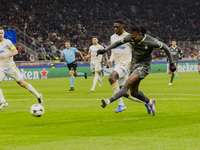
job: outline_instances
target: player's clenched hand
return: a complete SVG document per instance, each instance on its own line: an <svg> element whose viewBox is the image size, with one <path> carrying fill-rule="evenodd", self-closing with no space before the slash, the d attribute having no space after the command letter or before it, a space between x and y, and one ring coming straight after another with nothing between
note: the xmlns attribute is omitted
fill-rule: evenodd
<svg viewBox="0 0 200 150"><path fill-rule="evenodd" d="M175 65L173 64L175 63L170 63L170 68L169 68L171 72L174 72L176 69Z"/></svg>
<svg viewBox="0 0 200 150"><path fill-rule="evenodd" d="M97 51L97 55L96 56L100 55L98 54L103 54L107 51L104 49L100 49Z"/></svg>

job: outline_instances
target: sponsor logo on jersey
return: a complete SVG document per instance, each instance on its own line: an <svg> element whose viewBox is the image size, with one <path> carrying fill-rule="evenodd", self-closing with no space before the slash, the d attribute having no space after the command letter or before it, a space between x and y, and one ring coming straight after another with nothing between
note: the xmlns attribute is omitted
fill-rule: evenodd
<svg viewBox="0 0 200 150"><path fill-rule="evenodd" d="M4 51L5 50L0 50L0 53L3 53Z"/></svg>
<svg viewBox="0 0 200 150"><path fill-rule="evenodd" d="M125 49L125 46L120 46L118 47L114 49Z"/></svg>

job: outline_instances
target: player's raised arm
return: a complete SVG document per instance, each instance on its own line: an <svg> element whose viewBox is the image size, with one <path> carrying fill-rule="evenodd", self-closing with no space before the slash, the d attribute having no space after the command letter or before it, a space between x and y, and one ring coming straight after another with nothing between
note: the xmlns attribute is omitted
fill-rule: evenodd
<svg viewBox="0 0 200 150"><path fill-rule="evenodd" d="M125 37L121 40L115 42L104 49L102 50L98 50L97 52L97 56L100 54L104 54L106 52L119 46L123 44L131 41L131 39L129 35Z"/></svg>

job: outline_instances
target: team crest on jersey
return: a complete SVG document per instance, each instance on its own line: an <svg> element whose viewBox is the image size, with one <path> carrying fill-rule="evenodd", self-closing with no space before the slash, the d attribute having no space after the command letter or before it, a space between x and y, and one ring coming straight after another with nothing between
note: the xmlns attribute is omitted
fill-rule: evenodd
<svg viewBox="0 0 200 150"><path fill-rule="evenodd" d="M3 46L3 43L0 45Z"/></svg>
<svg viewBox="0 0 200 150"><path fill-rule="evenodd" d="M148 45L146 43L145 48L146 49L148 49Z"/></svg>

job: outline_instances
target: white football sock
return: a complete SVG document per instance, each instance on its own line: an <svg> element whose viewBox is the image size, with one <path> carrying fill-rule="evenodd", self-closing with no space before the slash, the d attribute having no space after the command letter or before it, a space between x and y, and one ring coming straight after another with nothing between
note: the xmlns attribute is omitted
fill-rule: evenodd
<svg viewBox="0 0 200 150"><path fill-rule="evenodd" d="M1 88L0 89L0 99L1 103L7 102L6 101L3 95Z"/></svg>
<svg viewBox="0 0 200 150"><path fill-rule="evenodd" d="M146 103L139 99L135 97L131 96L128 97L128 98L134 101L139 102L146 104Z"/></svg>
<svg viewBox="0 0 200 150"><path fill-rule="evenodd" d="M152 104L152 100L150 99L148 104L151 106Z"/></svg>
<svg viewBox="0 0 200 150"><path fill-rule="evenodd" d="M95 77L94 77L92 89L95 89L95 87L97 83L99 76L99 74L97 73L95 73Z"/></svg>
<svg viewBox="0 0 200 150"><path fill-rule="evenodd" d="M32 85L28 83L28 85L27 90L28 90L32 93L38 98L40 98L40 94L34 89Z"/></svg>
<svg viewBox="0 0 200 150"><path fill-rule="evenodd" d="M114 94L120 90L119 87L118 83L114 82L116 83L114 83L111 85L114 92ZM122 98L121 96L118 100L118 104L120 105L124 105Z"/></svg>

